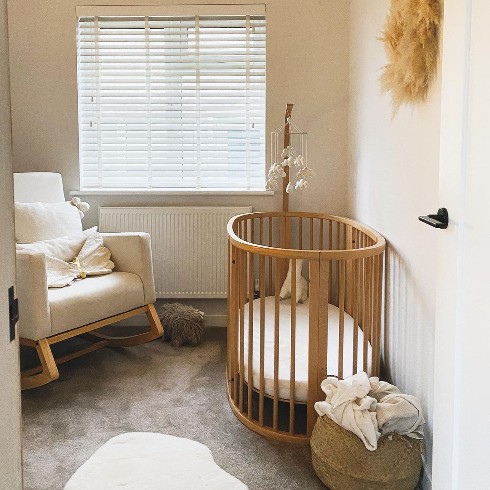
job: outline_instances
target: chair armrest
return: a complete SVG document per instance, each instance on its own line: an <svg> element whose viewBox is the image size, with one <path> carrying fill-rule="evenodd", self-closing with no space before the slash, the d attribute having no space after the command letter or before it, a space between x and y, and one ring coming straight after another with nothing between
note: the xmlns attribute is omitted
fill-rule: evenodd
<svg viewBox="0 0 490 490"><path fill-rule="evenodd" d="M16 252L16 289L19 300L19 333L21 337L27 338L33 340L38 340L47 337L51 335L51 322L48 295L45 255L39 252L23 251Z"/></svg>
<svg viewBox="0 0 490 490"><path fill-rule="evenodd" d="M150 234L141 232L127 232L125 233L101 233L104 241L104 245L112 252L111 260L114 262L116 271L135 273L141 278L144 289L145 304L155 303L156 299L150 241Z"/></svg>

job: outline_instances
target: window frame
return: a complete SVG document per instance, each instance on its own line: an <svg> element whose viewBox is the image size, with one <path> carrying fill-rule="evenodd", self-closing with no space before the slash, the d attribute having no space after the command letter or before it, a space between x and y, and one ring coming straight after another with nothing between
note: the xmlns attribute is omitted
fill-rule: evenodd
<svg viewBox="0 0 490 490"><path fill-rule="evenodd" d="M227 186L214 188L207 186L180 187L156 186L147 185L134 187L122 186L97 186L85 184L82 149L83 143L81 120L83 113L80 107L81 92L80 83L80 77L78 73L79 115L80 181L81 189L73 194L88 195L117 194L122 195L138 195L143 194L152 195L198 195L217 194L222 195L255 194L270 195L274 193L265 189L266 165L266 82L265 69L266 57L264 48L263 60L264 70L262 86L263 96L262 102L263 114L261 137L261 162L255 166L262 172L260 186L247 187L245 183L239 187L227 187L232 182L230 178L226 181ZM145 18L152 16L159 17L171 16L175 17L192 15L197 16L245 16L256 15L263 18L265 32L265 5L210 5L150 6L142 6L110 7L100 6L76 7L77 19L91 17L105 16L110 17L133 16L140 17L143 13ZM79 63L79 44L77 40L77 68ZM247 91L249 86L244 84ZM249 166L247 161L244 166ZM96 145L100 145L99 139Z"/></svg>

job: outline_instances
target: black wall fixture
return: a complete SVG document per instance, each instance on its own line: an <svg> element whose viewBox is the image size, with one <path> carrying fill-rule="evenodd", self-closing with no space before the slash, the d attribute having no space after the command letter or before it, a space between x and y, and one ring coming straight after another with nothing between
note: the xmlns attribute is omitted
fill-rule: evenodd
<svg viewBox="0 0 490 490"><path fill-rule="evenodd" d="M440 208L437 214L430 214L426 216L418 216L420 221L429 225L433 227L441 229L447 229L449 222L448 212L446 208Z"/></svg>
<svg viewBox="0 0 490 490"><path fill-rule="evenodd" d="M13 286L8 289L9 309L9 321L10 341L15 340L15 326L19 319L19 315L18 300L14 294L14 288Z"/></svg>

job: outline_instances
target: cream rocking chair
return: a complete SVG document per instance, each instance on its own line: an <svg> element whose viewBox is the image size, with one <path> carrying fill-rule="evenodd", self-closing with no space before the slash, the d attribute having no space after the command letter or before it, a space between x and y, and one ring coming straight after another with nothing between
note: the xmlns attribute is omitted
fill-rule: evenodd
<svg viewBox="0 0 490 490"><path fill-rule="evenodd" d="M64 288L48 289L47 284L45 257L44 253L18 251L16 263L16 279L20 313L19 324L20 344L36 349L41 366L21 372L22 389L34 388L48 383L60 377L57 365L106 346L125 347L146 343L162 336L163 328L153 304L156 300L151 257L150 238L147 233L103 233L104 245L110 249L115 267L111 274L79 280ZM61 175L55 173L35 172L14 174L14 198L16 202L60 202L65 201ZM103 335L96 330L113 323L143 313L147 316L150 326L147 332L131 336L115 337ZM52 353L51 345L82 334L92 342L89 346L68 355L55 359Z"/></svg>

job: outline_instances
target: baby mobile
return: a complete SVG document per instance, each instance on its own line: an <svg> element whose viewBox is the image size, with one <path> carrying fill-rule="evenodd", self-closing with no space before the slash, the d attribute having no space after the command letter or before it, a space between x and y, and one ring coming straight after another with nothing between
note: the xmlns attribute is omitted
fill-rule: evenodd
<svg viewBox="0 0 490 490"><path fill-rule="evenodd" d="M285 118L285 123L271 133L271 154L270 152L271 163L266 184L267 190L277 190L282 179L285 186L284 190L288 194L295 190L300 190L308 188L308 179L314 176L313 170L308 166L307 157L307 134L296 126L291 120L291 116L293 105L288 103ZM283 144L280 143L281 136L283 136Z"/></svg>

